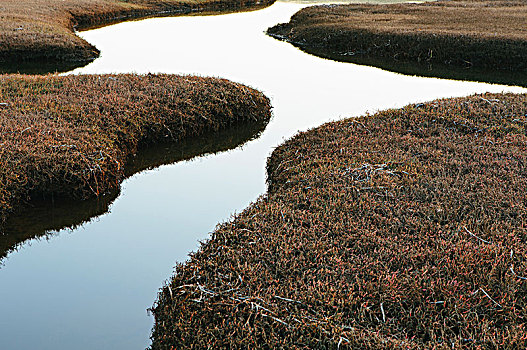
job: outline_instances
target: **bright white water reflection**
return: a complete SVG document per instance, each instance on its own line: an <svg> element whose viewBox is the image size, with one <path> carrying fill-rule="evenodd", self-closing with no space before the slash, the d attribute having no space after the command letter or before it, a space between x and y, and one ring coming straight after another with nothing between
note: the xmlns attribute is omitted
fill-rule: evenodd
<svg viewBox="0 0 527 350"><path fill-rule="evenodd" d="M83 37L101 49L102 57L74 74L118 72L159 72L193 74L224 77L260 89L272 99L275 116L261 137L233 151L174 164L133 176L124 183L122 193L111 208L111 212L73 232L63 231L49 241L35 241L9 256L0 272L0 349L141 349L147 347L153 320L145 313L156 298L157 290L170 275L174 265L185 260L188 253L198 247L198 241L205 239L218 223L229 219L231 214L240 211L265 191L265 162L273 148L296 133L329 121L441 97L458 96L487 91L522 91L521 89L475 83L404 76L369 67L333 62L308 55L287 44L265 36L264 31L270 26L286 20L303 5L288 3L278 3L269 8L254 12L219 16L160 18L124 23L81 33Z"/></svg>

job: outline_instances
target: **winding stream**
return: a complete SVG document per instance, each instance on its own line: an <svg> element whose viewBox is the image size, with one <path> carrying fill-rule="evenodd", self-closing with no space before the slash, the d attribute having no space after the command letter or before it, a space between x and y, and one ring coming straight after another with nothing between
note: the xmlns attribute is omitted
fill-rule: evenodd
<svg viewBox="0 0 527 350"><path fill-rule="evenodd" d="M82 37L101 49L101 57L88 66L75 70L73 74L120 72L157 72L219 76L260 89L273 100L274 117L260 136L228 152L213 153L135 174L123 183L121 193L111 205L109 211L74 229L66 229L50 234L47 239L32 239L23 244L18 251L9 254L0 268L0 349L128 349L142 349L148 346L153 319L146 312L156 298L157 291L171 274L174 264L183 262L216 225L243 209L265 191L265 162L273 148L299 131L308 129L329 121L442 97L461 96L478 92L525 91L519 88L478 83L405 76L370 67L332 61L305 54L292 46L266 36L264 30L277 23L287 21L291 15L305 5L281 2L263 10L218 16L157 18L123 23L81 33ZM170 163L205 152L217 152L229 147L217 145L173 157L155 164ZM251 138L245 134L232 143L233 147ZM169 152L163 146L153 152ZM175 153L184 152L176 147Z"/></svg>

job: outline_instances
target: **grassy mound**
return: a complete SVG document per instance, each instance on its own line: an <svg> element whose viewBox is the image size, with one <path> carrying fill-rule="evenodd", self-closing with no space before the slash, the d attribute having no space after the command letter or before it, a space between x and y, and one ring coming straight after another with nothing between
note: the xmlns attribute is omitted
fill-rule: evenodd
<svg viewBox="0 0 527 350"><path fill-rule="evenodd" d="M391 60L436 63L462 67L469 67L499 70L527 71L527 33L525 29L525 20L527 16L527 3L522 0L453 0L416 4L318 6L306 8L293 15L289 23L277 25L267 30L270 35L290 42L307 50L320 50L349 57L360 57L381 58Z"/></svg>
<svg viewBox="0 0 527 350"><path fill-rule="evenodd" d="M29 198L48 194L78 198L94 197L117 188L124 177L127 158L135 153L140 146L167 140L178 141L188 137L195 137L240 123L270 120L270 101L260 92L223 79L167 75L132 75L54 76L38 77L11 75L0 78L0 218L4 218L18 206Z"/></svg>
<svg viewBox="0 0 527 350"><path fill-rule="evenodd" d="M67 0L60 1L48 0L31 0L27 1L3 0L0 6L0 64L7 67L11 64L20 64L25 61L40 61L47 60L55 63L49 67L51 69L60 63L71 69L72 65L80 65L88 63L99 55L99 50L74 34L74 28L95 26L128 18L159 14L180 14L201 11L228 11L246 9L256 5L261 6L271 4L275 0L206 0L202 1L192 0Z"/></svg>
<svg viewBox="0 0 527 350"><path fill-rule="evenodd" d="M527 347L527 203L525 193L527 186L527 95L487 94L464 98L440 100L328 124L298 135L275 150L268 162L268 193L230 222L219 226L208 241L185 263L178 266L172 279L162 290L152 311L156 319L152 349L211 348L310 348L324 349L349 348L388 349L397 348L489 348L518 349Z"/></svg>

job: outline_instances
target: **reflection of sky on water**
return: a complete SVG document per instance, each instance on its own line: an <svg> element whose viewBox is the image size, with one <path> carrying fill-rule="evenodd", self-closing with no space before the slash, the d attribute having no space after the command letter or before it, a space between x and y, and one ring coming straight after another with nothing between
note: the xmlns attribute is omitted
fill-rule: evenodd
<svg viewBox="0 0 527 350"><path fill-rule="evenodd" d="M261 137L233 151L182 162L139 174L124 182L122 193L113 205L110 213L72 232L64 231L47 241L34 241L9 257L0 271L0 349L140 349L147 346L152 320L145 312L155 300L157 290L170 275L173 265L184 260L218 223L229 219L232 213L239 212L265 190L265 160L274 147L300 130L305 130L328 121L441 97L458 96L487 91L502 91L505 87L474 83L422 78L399 75L374 68L330 61L305 54L290 45L265 36L265 29L279 22L284 22L303 5L293 3L279 3L260 11L220 16L161 18L125 23L81 33L83 37L101 49L103 57L74 73L151 72L182 73L224 77L262 90L273 100L274 118Z"/></svg>

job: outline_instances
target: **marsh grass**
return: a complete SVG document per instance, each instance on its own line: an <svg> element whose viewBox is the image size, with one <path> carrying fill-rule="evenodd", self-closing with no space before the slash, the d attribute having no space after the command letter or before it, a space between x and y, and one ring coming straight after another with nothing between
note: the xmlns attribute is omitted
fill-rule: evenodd
<svg viewBox="0 0 527 350"><path fill-rule="evenodd" d="M521 0L502 1L498 0L453 0L414 4L367 5L364 4L315 6L303 9L296 13L288 23L280 24L268 29L268 34L275 37L292 43L307 50L324 51L343 56L355 57L359 60L365 58L381 58L394 61L408 61L456 66L466 68L479 68L492 70L527 71L527 33L525 29L525 20L527 16L527 4Z"/></svg>
<svg viewBox="0 0 527 350"><path fill-rule="evenodd" d="M32 198L52 195L78 199L100 196L108 192L115 191L126 174L127 158L145 145L169 141L176 142L191 137L195 138L240 124L255 122L265 123L270 117L270 101L258 91L223 79L167 75L123 75L46 76L42 77L12 75L0 76L0 216L4 220L9 214Z"/></svg>
<svg viewBox="0 0 527 350"><path fill-rule="evenodd" d="M152 310L155 317L152 349L210 348L311 349L430 349L477 348L524 349L527 345L525 322L527 314L527 202L525 198L527 153L527 95L485 94L461 98L439 100L332 123L299 134L276 149L268 161L268 193L231 221L221 225L188 261L177 266L175 274L162 290Z"/></svg>

